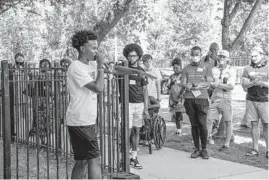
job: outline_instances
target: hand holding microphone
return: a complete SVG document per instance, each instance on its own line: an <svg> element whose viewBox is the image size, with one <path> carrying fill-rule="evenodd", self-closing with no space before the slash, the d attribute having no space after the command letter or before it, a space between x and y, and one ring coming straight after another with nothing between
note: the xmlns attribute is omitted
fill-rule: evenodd
<svg viewBox="0 0 269 180"><path fill-rule="evenodd" d="M97 68L99 69L103 68L104 64L106 64L106 61L104 57L98 53L95 55L95 59L97 63Z"/></svg>

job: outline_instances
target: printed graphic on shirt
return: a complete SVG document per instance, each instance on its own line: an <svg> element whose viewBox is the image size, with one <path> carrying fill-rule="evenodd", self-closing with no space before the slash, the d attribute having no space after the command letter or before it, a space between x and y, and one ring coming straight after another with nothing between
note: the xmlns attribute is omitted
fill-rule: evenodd
<svg viewBox="0 0 269 180"><path fill-rule="evenodd" d="M250 81L251 80L260 80L266 82L268 79L268 74L265 72L249 72Z"/></svg>

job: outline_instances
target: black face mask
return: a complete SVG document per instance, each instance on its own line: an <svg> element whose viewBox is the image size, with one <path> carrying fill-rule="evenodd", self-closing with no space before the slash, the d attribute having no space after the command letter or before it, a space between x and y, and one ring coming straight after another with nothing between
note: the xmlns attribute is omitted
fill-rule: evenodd
<svg viewBox="0 0 269 180"><path fill-rule="evenodd" d="M267 63L267 61L263 61L262 59L263 62L256 64L251 61L251 64L250 65L254 68L259 68L264 67Z"/></svg>
<svg viewBox="0 0 269 180"><path fill-rule="evenodd" d="M23 66L24 64L24 62L17 62L16 60L15 64L16 62L16 66Z"/></svg>

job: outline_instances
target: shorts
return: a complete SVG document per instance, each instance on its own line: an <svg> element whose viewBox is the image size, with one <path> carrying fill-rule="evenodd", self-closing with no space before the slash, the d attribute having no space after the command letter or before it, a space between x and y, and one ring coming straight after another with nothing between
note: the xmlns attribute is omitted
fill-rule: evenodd
<svg viewBox="0 0 269 180"><path fill-rule="evenodd" d="M129 128L136 127L142 127L143 123L143 119L144 103L129 103Z"/></svg>
<svg viewBox="0 0 269 180"><path fill-rule="evenodd" d="M220 113L222 116L224 121L227 122L225 121L231 122L233 117L232 112L232 107L231 100L229 99L221 99L219 100L213 100L213 101L210 105L209 109L208 120L219 120L220 118Z"/></svg>
<svg viewBox="0 0 269 180"><path fill-rule="evenodd" d="M246 105L246 117L247 121L258 121L259 119L260 118L263 123L268 123L268 102L256 102L247 100Z"/></svg>
<svg viewBox="0 0 269 180"><path fill-rule="evenodd" d="M96 158L100 156L100 152L99 148L97 135L95 125L90 125L88 126L68 126L68 129L70 137L71 144L74 152L74 159L77 160L88 160Z"/></svg>

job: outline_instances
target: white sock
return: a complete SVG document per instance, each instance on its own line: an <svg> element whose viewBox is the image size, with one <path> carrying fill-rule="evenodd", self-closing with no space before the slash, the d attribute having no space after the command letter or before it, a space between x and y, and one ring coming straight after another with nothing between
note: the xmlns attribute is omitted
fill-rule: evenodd
<svg viewBox="0 0 269 180"><path fill-rule="evenodd" d="M180 134L182 133L182 129L177 129L177 133L181 133Z"/></svg>
<svg viewBox="0 0 269 180"><path fill-rule="evenodd" d="M132 151L131 156L131 158L136 159L137 155L137 151Z"/></svg>

